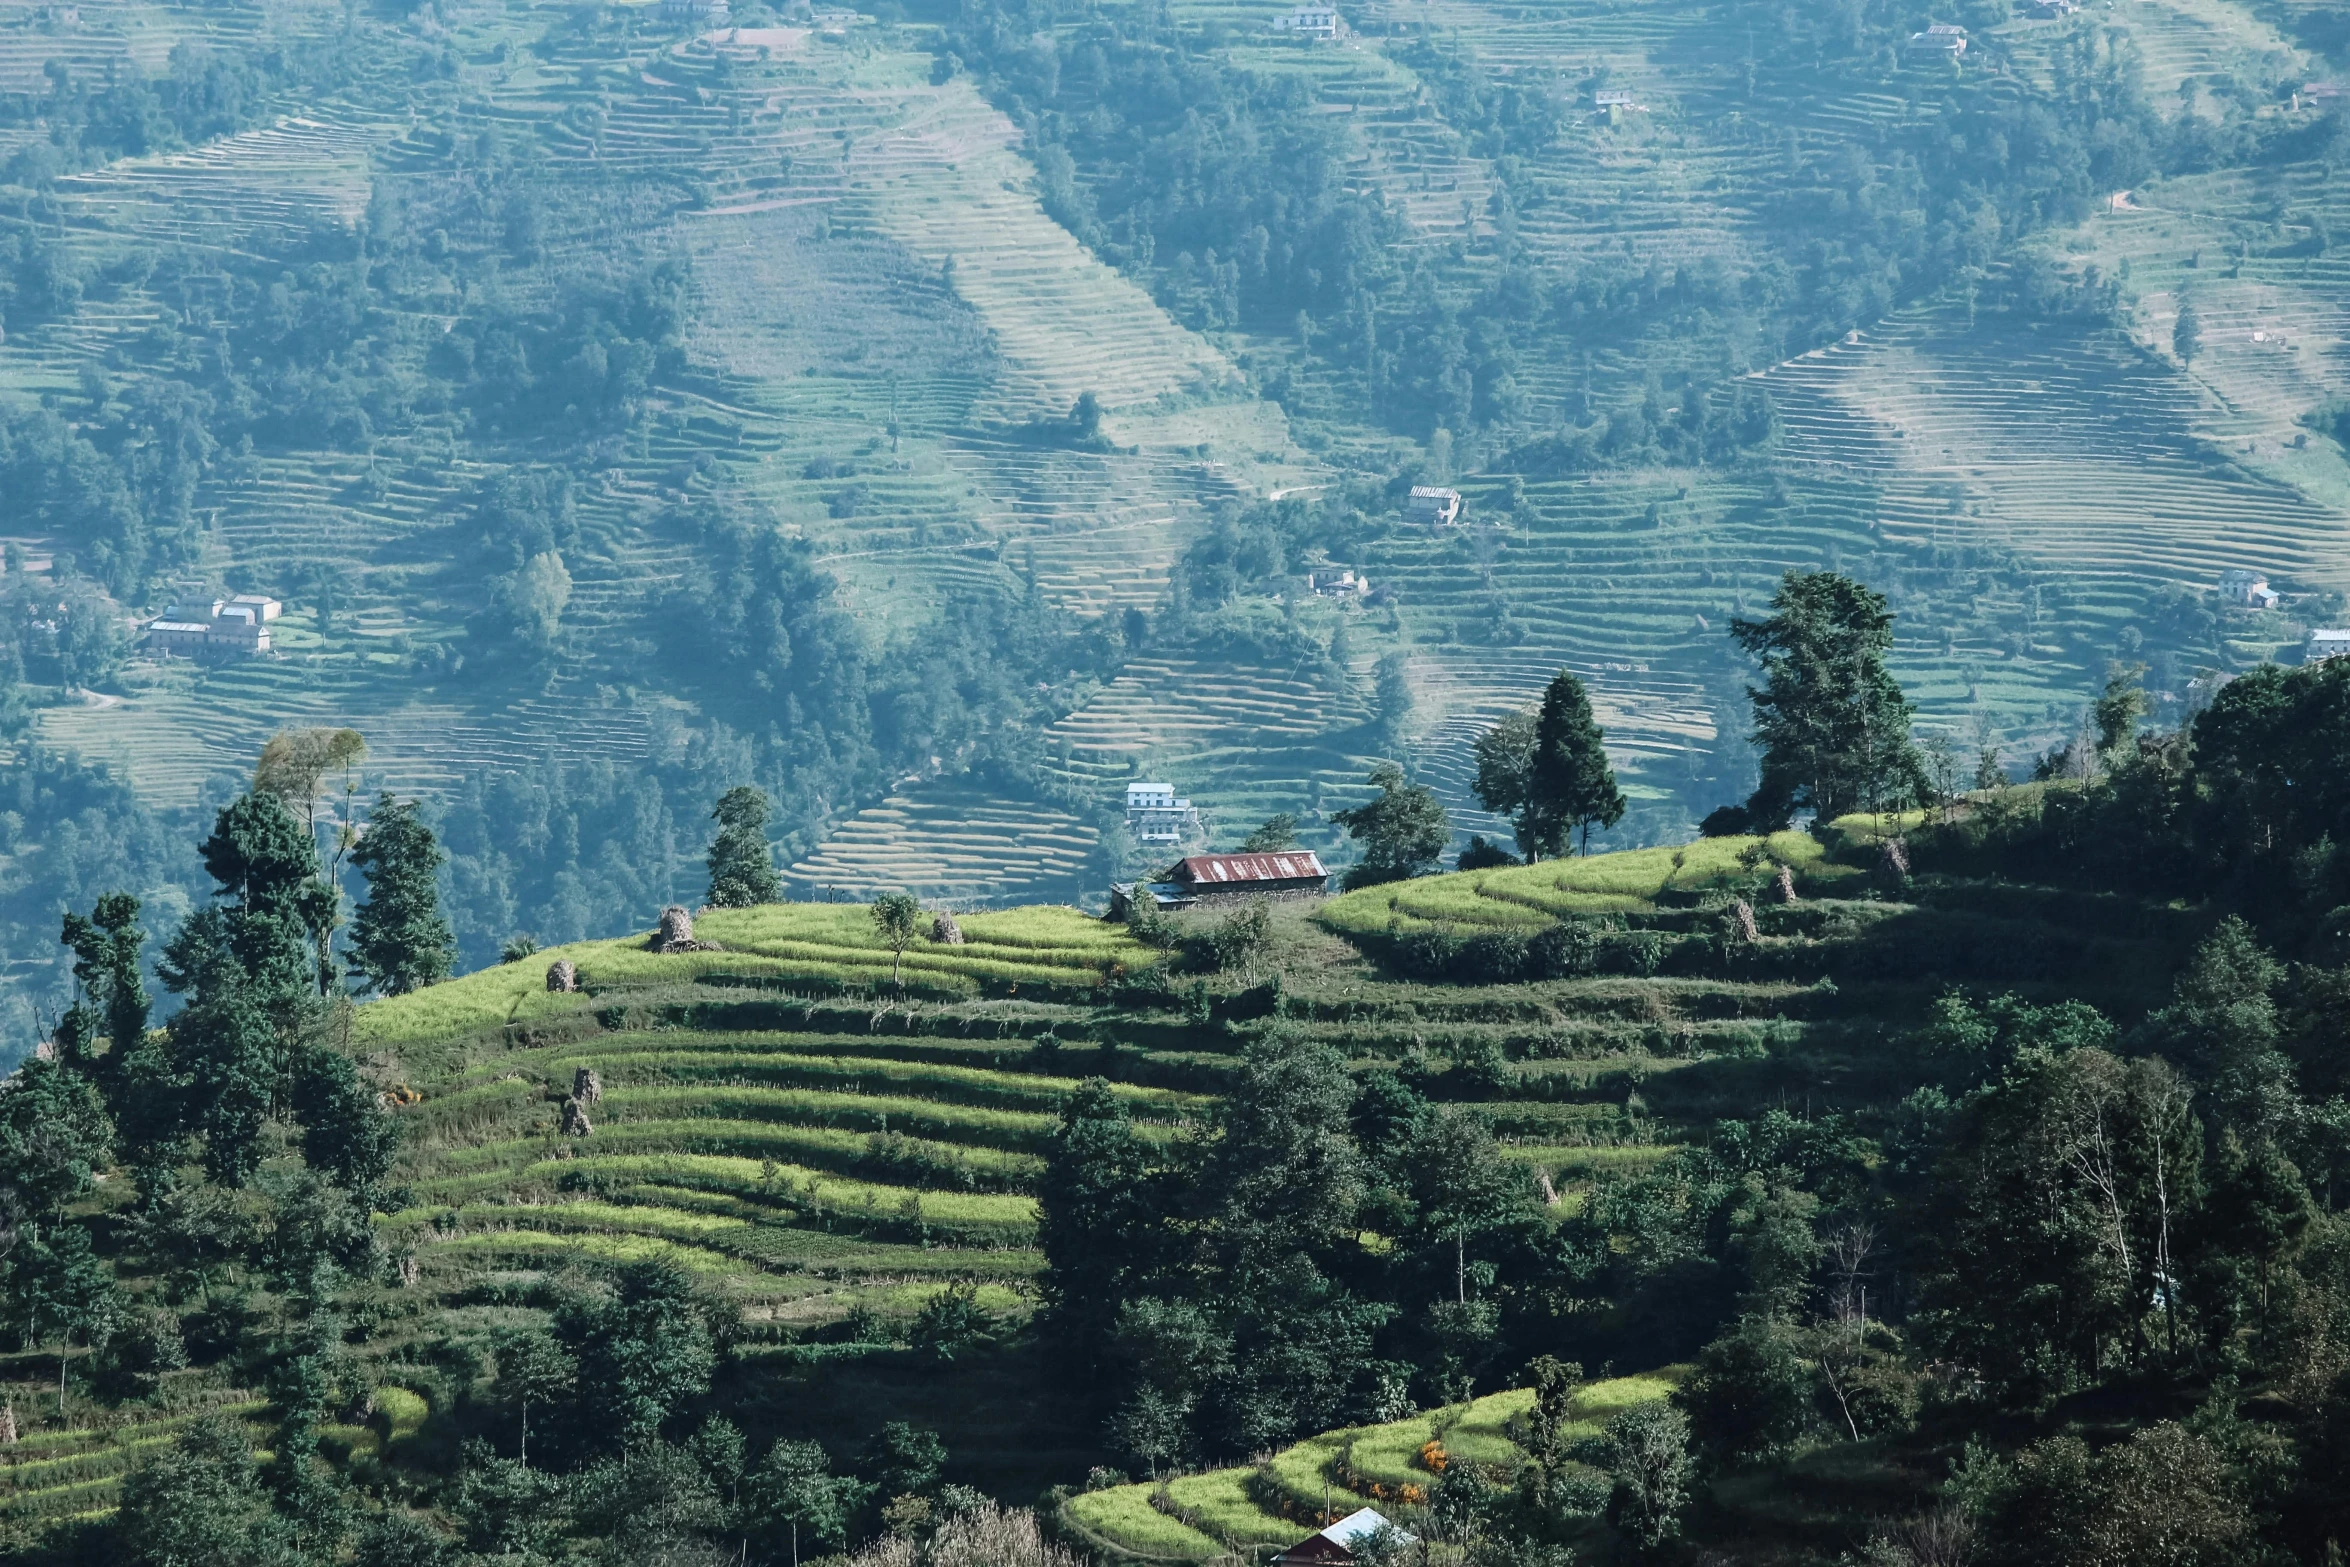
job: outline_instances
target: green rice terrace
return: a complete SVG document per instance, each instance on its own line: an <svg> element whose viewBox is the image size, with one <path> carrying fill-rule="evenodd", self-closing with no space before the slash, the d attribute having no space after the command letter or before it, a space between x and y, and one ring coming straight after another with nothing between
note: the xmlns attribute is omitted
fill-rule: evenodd
<svg viewBox="0 0 2350 1567"><path fill-rule="evenodd" d="M1597 1182L1656 1161L1726 1117L1801 1091L1818 1108L1907 1091L1880 1041L1954 981L2030 992L2054 977L2126 1014L2160 994L2187 928L2157 910L2082 922L2056 893L1935 874L1887 879L1876 837L1891 822L1854 817L1830 828L1427 878L1274 909L1272 938L1235 970L1191 973L1183 956L1065 907L961 915L957 943L927 930L894 954L861 906L786 904L701 914L692 952L653 953L643 936L560 947L356 1009L349 1043L401 1123L400 1208L375 1220L408 1285L380 1293L366 1350L381 1388L371 1416L334 1437L385 1462L433 1436L425 1334L488 1335L552 1272L651 1257L667 1258L745 1313L739 1375L776 1429L841 1434L912 1414L938 1426L965 1480L1010 1496L1077 1479L1105 1460L1100 1439L1023 1325L1035 1304L1034 1188L1060 1107L1083 1080L1105 1077L1148 1140L1180 1138L1213 1106L1250 1038L1280 1028L1337 1044L1356 1070L1397 1069L1432 1098L1471 1104L1562 1216ZM1485 1464L1507 1456L1501 1426L1525 1394L1503 1391L1390 1426L1329 1434L1251 1466L1092 1491L1069 1502L1068 1525L1101 1548L1145 1558L1200 1559L1277 1540L1321 1507L1324 1487L1406 1508L1429 1479L1424 1444ZM56 1360L20 1355L5 1372L23 1440L0 1456L0 1511L35 1519L105 1508L121 1472L196 1410L220 1403L259 1416L263 1396L208 1373L168 1373L151 1408L95 1406L77 1386L57 1413ZM904 1347L923 1304L960 1284L997 1327L993 1348L942 1368ZM1587 1388L1581 1417L1664 1391L1665 1381L1619 1377ZM1178 932L1229 917L1198 910L1178 917ZM579 988L548 988L563 963Z"/></svg>

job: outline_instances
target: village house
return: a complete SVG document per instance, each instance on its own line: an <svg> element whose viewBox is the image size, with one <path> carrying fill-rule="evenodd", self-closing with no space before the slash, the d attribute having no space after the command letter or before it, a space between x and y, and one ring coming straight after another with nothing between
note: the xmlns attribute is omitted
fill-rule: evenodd
<svg viewBox="0 0 2350 1567"><path fill-rule="evenodd" d="M1273 1559L1274 1567L1346 1567L1357 1560L1357 1552L1363 1543L1384 1530L1391 1530L1395 1527L1375 1509L1363 1507L1292 1546ZM1405 1544L1417 1544L1413 1537L1399 1530L1395 1532Z"/></svg>
<svg viewBox="0 0 2350 1567"><path fill-rule="evenodd" d="M2276 607L2281 596L2270 587L2265 575L2246 569L2234 569L2222 573L2219 585L2221 594L2231 602L2256 610L2267 610Z"/></svg>
<svg viewBox="0 0 2350 1567"><path fill-rule="evenodd" d="M1338 38L1343 28L1343 24L1335 8L1307 4L1277 19L1273 23L1274 30L1291 33L1311 39L1325 40Z"/></svg>
<svg viewBox="0 0 2350 1567"><path fill-rule="evenodd" d="M2043 19L2052 19L2075 14L2079 9L2078 0L2034 0L2032 8L2034 16Z"/></svg>
<svg viewBox="0 0 2350 1567"><path fill-rule="evenodd" d="M1598 89L1594 96L1595 107L1601 111L1619 110L1630 112L1640 112L1645 110L1645 106L1638 102L1634 93L1625 89Z"/></svg>
<svg viewBox="0 0 2350 1567"><path fill-rule="evenodd" d="M660 15L664 21L685 23L707 27L725 26L730 18L730 0L660 0Z"/></svg>
<svg viewBox="0 0 2350 1567"><path fill-rule="evenodd" d="M2305 665L2322 663L2350 654L2350 629L2312 629L2309 633L2303 650L2301 662Z"/></svg>
<svg viewBox="0 0 2350 1567"><path fill-rule="evenodd" d="M1314 596L1347 600L1363 598L1371 594L1370 580L1350 569L1333 568L1309 573L1307 583Z"/></svg>
<svg viewBox="0 0 2350 1567"><path fill-rule="evenodd" d="M1199 827L1198 815L1188 798L1178 798L1173 787L1163 783L1131 783L1126 790L1125 817L1128 830L1139 844L1174 844Z"/></svg>
<svg viewBox="0 0 2350 1567"><path fill-rule="evenodd" d="M1405 509L1406 516L1411 521L1438 526L1453 524L1459 520L1464 500L1457 490L1445 487L1415 486L1410 490Z"/></svg>
<svg viewBox="0 0 2350 1567"><path fill-rule="evenodd" d="M1964 54L1969 44L1965 28L1952 24L1931 24L1925 31L1911 35L1907 44L1908 50L1914 53L1942 55L1955 58Z"/></svg>
<svg viewBox="0 0 2350 1567"><path fill-rule="evenodd" d="M262 595L242 594L225 600L212 595L182 595L144 627L144 645L158 652L191 656L253 656L273 651L268 625L282 614L282 602Z"/></svg>
<svg viewBox="0 0 2350 1567"><path fill-rule="evenodd" d="M1281 897L1319 896L1327 890L1328 873L1313 851L1287 850L1278 852L1214 854L1186 857L1174 867L1167 884L1183 889L1192 901L1210 902L1262 896Z"/></svg>

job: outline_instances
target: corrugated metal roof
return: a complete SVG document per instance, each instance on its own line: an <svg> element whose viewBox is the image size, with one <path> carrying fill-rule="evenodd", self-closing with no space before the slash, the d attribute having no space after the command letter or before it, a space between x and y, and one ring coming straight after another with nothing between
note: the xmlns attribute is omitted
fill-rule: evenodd
<svg viewBox="0 0 2350 1567"><path fill-rule="evenodd" d="M1188 857L1181 861L1176 875L1196 885L1239 884L1327 877L1327 872L1312 851L1283 851L1272 853L1209 855Z"/></svg>

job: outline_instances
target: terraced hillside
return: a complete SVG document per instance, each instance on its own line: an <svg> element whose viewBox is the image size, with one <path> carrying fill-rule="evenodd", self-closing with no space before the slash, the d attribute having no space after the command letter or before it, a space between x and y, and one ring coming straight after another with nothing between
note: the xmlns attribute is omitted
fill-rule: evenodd
<svg viewBox="0 0 2350 1567"><path fill-rule="evenodd" d="M465 75L467 122L532 141L551 172L660 195L633 247L692 257L698 289L689 373L660 394L667 406L651 438L620 454L580 505L588 546L569 557L571 660L557 683L462 684L420 697L416 653L454 642L476 591L444 542L476 485L514 456L430 427L349 452L265 453L201 494L217 575L281 592L294 606L270 667L209 673L134 662L120 703L46 715L45 739L123 765L156 801L184 802L209 772L242 766L253 739L289 721L347 721L369 731L383 781L430 790L469 770L597 749L533 718L542 703L569 709L614 678L601 644L630 632L676 576L685 545L655 529L653 508L685 474L715 470L776 509L844 582L844 603L880 637L922 619L943 594L1017 589L1024 577L1085 615L1152 601L1200 505L1295 472L1280 410L1253 399L1222 355L1076 247L1028 195L1012 128L962 84L933 87L915 39L785 28L693 38L647 26L571 32L558 9L482 4L452 16L462 57L510 63ZM420 122L417 89L362 83L336 99L189 153L119 162L59 184L67 240L86 269L162 243L266 250L356 218L372 198L438 179L450 144ZM0 346L0 395L55 392L135 342L159 304L133 285ZM1080 391L1100 397L1113 450L1074 453L1024 435L1025 421L1064 416ZM598 240L582 230L546 235L547 268L586 258ZM322 573L336 583L335 626L322 628L311 585ZM88 22L143 36L148 8ZM775 287L784 255L799 286ZM26 47L53 35L24 25Z"/></svg>
<svg viewBox="0 0 2350 1567"><path fill-rule="evenodd" d="M1480 1465L1497 1474L1514 1473L1523 1456L1507 1428L1534 1403L1531 1388L1499 1392L1395 1422L1331 1431L1272 1454L1265 1463L1170 1476L1164 1483L1114 1485L1072 1496L1060 1509L1060 1520L1087 1543L1123 1559L1203 1561L1294 1545L1300 1536L1366 1505L1393 1515L1421 1507L1442 1472L1455 1463ZM1596 1437L1609 1418L1626 1408L1666 1397L1687 1369L1673 1366L1656 1374L1605 1379L1583 1387L1574 1403L1571 1428L1577 1438Z"/></svg>
<svg viewBox="0 0 2350 1567"><path fill-rule="evenodd" d="M1114 925L1050 906L962 915L960 945L921 936L899 957L881 945L863 905L791 904L703 914L695 932L714 949L656 956L637 937L565 947L359 1009L353 1045L403 1108L407 1208L380 1221L389 1247L417 1263L402 1320L474 1300L490 1285L521 1301L550 1269L653 1256L672 1259L744 1309L753 1327L744 1352L763 1420L815 1434L815 1408L867 1427L912 1410L937 1423L974 1483L1034 1489L1102 1462L1099 1435L1019 1331L1034 1302L1033 1190L1059 1107L1082 1079L1105 1075L1150 1139L1169 1139L1213 1106L1250 1041L1270 1025L1338 1045L1356 1070L1399 1069L1435 1099L1474 1102L1512 1157L1550 1186L1559 1217L1575 1212L1590 1184L1654 1163L1728 1114L1800 1082L1821 1103L1862 1104L1896 1087L1881 1041L1950 982L2026 987L2057 970L2125 1015L2160 993L2183 923L2150 918L2139 937L2091 936L2053 923L2050 896L1927 875L1898 889L1875 878L1874 821L1853 819L1824 834L1731 839L1394 884L1275 914L1277 937L1240 970L1193 975ZM1073 1504L1082 1527L1129 1550L1198 1560L1224 1549L1273 1537L1257 1482L1223 1470L1176 1482L1174 1514L1140 1487ZM921 1305L952 1284L969 1283L1003 1335L997 1347L946 1372L901 1346ZM1591 933L1588 962L1563 978L1515 974L1508 954L1563 920ZM1275 1463L1287 1490L1310 1502L1338 1437ZM1390 1433L1356 1433L1354 1485L1420 1482L1367 1461ZM1444 1415L1447 1428L1494 1437L1507 1402ZM548 991L544 975L557 959L576 965L579 993ZM1762 895L1780 865L1791 870L1798 901L1781 906ZM1746 942L1729 916L1734 899L1749 899L1760 935Z"/></svg>
<svg viewBox="0 0 2350 1567"><path fill-rule="evenodd" d="M688 365L657 389L658 417L606 452L580 495L563 656L551 672L449 675L481 600L480 575L451 554L485 480L530 458L439 417L347 449L272 449L221 467L196 501L214 574L288 597L278 661L223 671L136 661L108 699L45 709L43 739L124 769L153 801L186 804L286 722L350 722L370 735L376 783L436 793L483 769L526 771L550 759L641 766L702 713L644 694L651 618L692 560L678 521L727 492L766 502L814 551L868 637L903 636L958 596L1035 593L1088 619L1161 604L1172 564L1208 510L1420 456L1369 402L1347 357L1292 333L1192 320L1089 252L1049 217L1017 127L962 76L936 82L927 27L777 23L696 35L641 8L602 16L487 1L435 9L453 77L429 82L363 65L341 89L211 145L69 175L56 185L61 242L93 273L148 247L280 250L449 178L471 137L509 138L555 186L598 193L561 213L508 283L527 298L612 248L691 261ZM1466 792L1468 742L1563 666L1589 681L1634 802L1624 841L1662 841L1739 788L1737 669L1719 633L1789 566L1843 565L1890 589L1903 616L1898 668L1934 730L1968 742L1987 726L2015 761L2071 733L2082 698L2172 589L2202 595L2219 569L2251 565L2296 595L2340 588L2350 477L2334 444L2294 424L2339 392L2339 283L2325 252L2341 182L2319 159L2174 179L2041 246L2065 268L2128 277L2130 332L1971 314L1962 302L1888 296L1833 326L1857 335L1795 358L1743 315L1631 337L1534 331L1510 372L1523 412L1458 442L1474 527L1455 537L1394 528L1349 560L1392 595L1392 614L1355 617L1352 682L1179 647L1146 646L1044 734L1041 790L941 776L920 761L824 807L792 847L794 887L862 894L901 883L961 904L1100 896L1105 808L1138 773L1167 776L1234 834L1279 809L1303 815L1318 847L1378 751L1363 674L1381 652L1406 651L1419 700L1402 745L1466 830L1497 831ZM1219 63L1297 81L1344 133L1354 179L1402 218L1398 258L1457 303L1517 266L1546 277L1768 268L1803 170L2023 81L2054 83L2083 39L2120 39L2173 116L2216 121L2238 82L2324 74L2321 58L2232 0L2151 0L2105 16L1992 28L1958 79L1849 59L1760 72L1704 0L1626 10L1589 0L1362 7L1339 45L1276 38L1257 9L1199 0L1176 15L1209 28ZM1728 467L1510 475L1509 444L1631 395L1643 378L1753 371L1786 424L1775 451ZM299 38L319 23L287 8L188 8L99 0L63 29L21 0L0 12L0 81L38 82L41 62L158 61L180 37ZM0 397L61 399L139 345L168 302L132 281L0 344ZM1500 168L1459 82L1541 98L1557 132ZM2300 625L2227 624L2227 660L2257 659L2294 641ZM1054 423L1087 391L1106 408L1097 450L1060 438ZM2181 367L2167 345L2180 297L2194 297L2209 348ZM2316 109L2244 100L2258 125L2315 124ZM746 732L775 723L771 702L707 704ZM1633 91L1640 111L1597 112L1596 86ZM2156 681L2180 695L2201 654Z"/></svg>

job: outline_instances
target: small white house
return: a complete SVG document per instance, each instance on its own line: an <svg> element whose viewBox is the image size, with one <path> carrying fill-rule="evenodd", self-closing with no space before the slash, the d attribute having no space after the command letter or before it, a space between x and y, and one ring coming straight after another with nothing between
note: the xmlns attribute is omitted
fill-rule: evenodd
<svg viewBox="0 0 2350 1567"><path fill-rule="evenodd" d="M2305 644L2301 661L2304 665L2317 664L2350 655L2350 629L2311 629Z"/></svg>
<svg viewBox="0 0 2350 1567"><path fill-rule="evenodd" d="M2256 610L2264 611L2276 607L2281 596L2269 586L2265 574L2243 569L2234 569L2223 573L2219 582L2220 593L2231 602Z"/></svg>
<svg viewBox="0 0 2350 1567"><path fill-rule="evenodd" d="M1369 579L1351 569L1326 569L1309 573L1308 586L1315 596L1345 600L1359 599L1366 596L1372 591Z"/></svg>
<svg viewBox="0 0 2350 1567"><path fill-rule="evenodd" d="M1962 56L1968 48L1967 30L1954 24L1933 24L1923 32L1912 34L1907 43L1908 50L1913 53L1939 55L1953 58Z"/></svg>
<svg viewBox="0 0 2350 1567"><path fill-rule="evenodd" d="M1189 800L1177 796L1173 786L1155 782L1129 784L1126 793L1125 815L1128 831L1141 844L1176 844L1198 827L1198 813Z"/></svg>
<svg viewBox="0 0 2350 1567"><path fill-rule="evenodd" d="M202 593L192 597L184 594L144 628L144 644L160 652L196 655L257 655L273 651L268 625L282 615L283 603L263 595L241 594L225 600Z"/></svg>
<svg viewBox="0 0 2350 1567"><path fill-rule="evenodd" d="M1445 487L1414 486L1409 493L1405 509L1407 517L1412 521L1439 526L1452 524L1459 521L1464 500L1457 490Z"/></svg>
<svg viewBox="0 0 2350 1567"><path fill-rule="evenodd" d="M1594 96L1595 107L1601 110L1621 110L1631 112L1641 111L1646 107L1638 102L1634 93L1626 89L1598 89Z"/></svg>
<svg viewBox="0 0 2350 1567"><path fill-rule="evenodd" d="M1272 23L1275 31L1286 32L1313 39L1336 39L1344 26L1335 7L1307 4L1277 19Z"/></svg>

